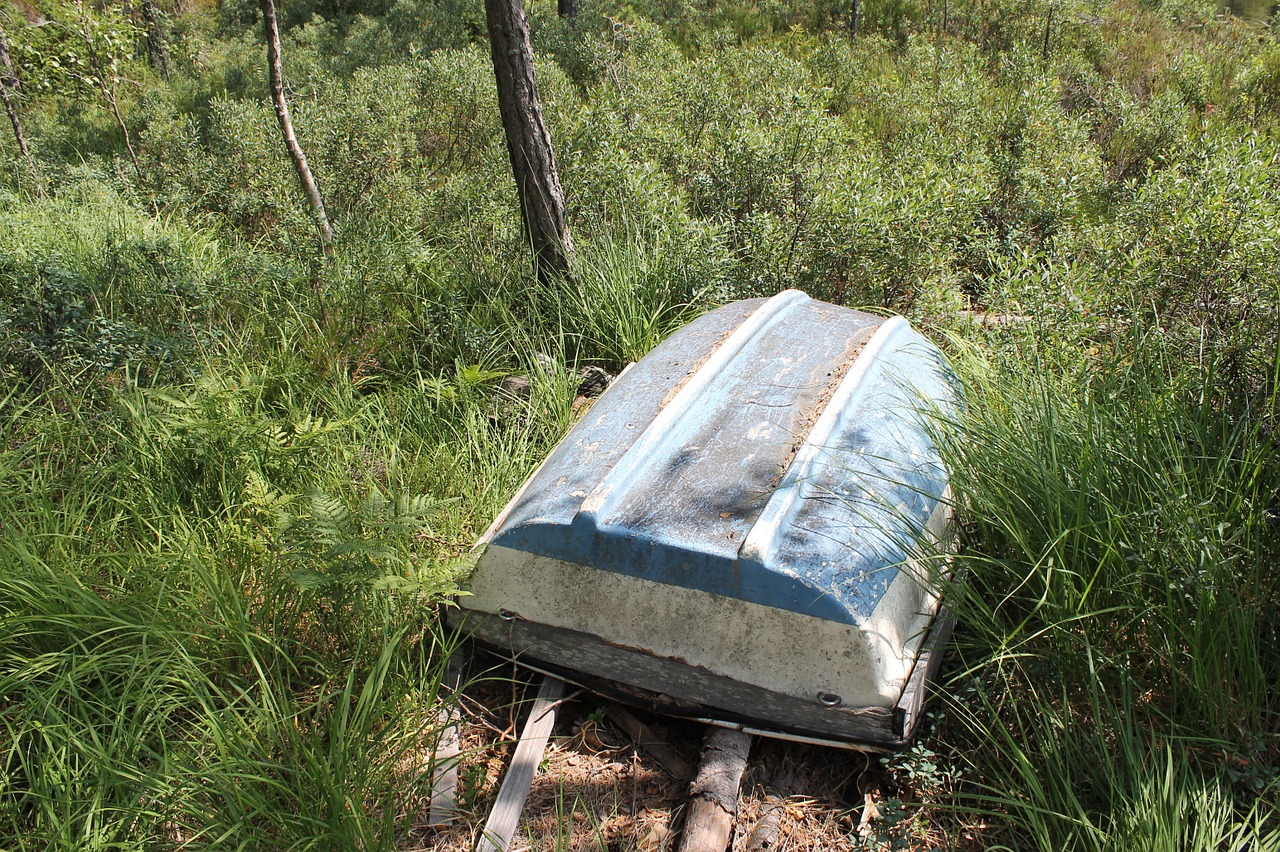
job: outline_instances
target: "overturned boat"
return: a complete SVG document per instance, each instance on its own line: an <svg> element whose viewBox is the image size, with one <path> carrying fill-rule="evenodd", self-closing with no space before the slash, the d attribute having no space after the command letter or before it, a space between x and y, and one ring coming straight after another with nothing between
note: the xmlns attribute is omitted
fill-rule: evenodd
<svg viewBox="0 0 1280 852"><path fill-rule="evenodd" d="M651 709L773 736L889 750L910 740L950 625L940 610L938 587L946 568L952 516L947 473L930 436L937 423L959 405L959 387L939 350L905 322L819 302L795 290L771 298L741 301L706 313L673 335L616 379L525 484L480 540L477 567L450 620L485 644L512 654L525 665Z"/></svg>

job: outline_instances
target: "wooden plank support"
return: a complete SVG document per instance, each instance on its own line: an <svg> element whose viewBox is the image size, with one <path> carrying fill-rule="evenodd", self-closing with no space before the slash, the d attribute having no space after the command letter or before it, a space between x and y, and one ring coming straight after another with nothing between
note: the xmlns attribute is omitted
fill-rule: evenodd
<svg viewBox="0 0 1280 852"><path fill-rule="evenodd" d="M678 852L724 852L731 839L737 812L740 785L751 745L751 735L739 730L713 726L709 728L703 746L698 774L690 788L691 800Z"/></svg>
<svg viewBox="0 0 1280 852"><path fill-rule="evenodd" d="M456 796L460 758L460 735L461 717L456 704L456 695L461 686L462 667L452 659L446 667L445 684L448 690L448 696L440 695L441 707L436 711L441 728L432 757L432 791L425 823L428 827L441 828L452 824L456 808Z"/></svg>
<svg viewBox="0 0 1280 852"><path fill-rule="evenodd" d="M557 678L545 676L524 727L509 769L503 781L497 798L476 848L476 852L506 852L514 835L534 778L553 729L559 700L564 693L565 683Z"/></svg>
<svg viewBox="0 0 1280 852"><path fill-rule="evenodd" d="M460 753L459 721L456 712L451 708L442 712L446 717L434 754L433 783L426 825L430 827L444 827L452 824L455 815L459 757Z"/></svg>

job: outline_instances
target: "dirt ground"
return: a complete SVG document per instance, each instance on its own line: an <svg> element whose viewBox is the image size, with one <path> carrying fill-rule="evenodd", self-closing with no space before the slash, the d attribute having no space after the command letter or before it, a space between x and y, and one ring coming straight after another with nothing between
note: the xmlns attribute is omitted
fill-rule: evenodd
<svg viewBox="0 0 1280 852"><path fill-rule="evenodd" d="M671 752L660 760L628 734L617 721L615 704L572 686L559 707L555 729L532 787L511 849L520 852L553 850L634 850L664 852L677 848L688 788L688 774L696 770L705 725L627 710L646 727L646 737L668 744ZM756 738L744 777L732 847L733 852L757 850L828 850L832 852L933 847L925 831L884 791L897 792L878 755ZM462 852L473 848L494 800L536 687L529 687L531 675L523 673L518 681L497 679L468 687L459 704L463 717L456 820L447 828L419 826L407 840L405 849Z"/></svg>

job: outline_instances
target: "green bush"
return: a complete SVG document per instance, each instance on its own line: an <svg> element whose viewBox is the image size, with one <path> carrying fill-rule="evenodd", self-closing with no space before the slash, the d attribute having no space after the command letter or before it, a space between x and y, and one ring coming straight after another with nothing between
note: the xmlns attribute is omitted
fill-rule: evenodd
<svg viewBox="0 0 1280 852"><path fill-rule="evenodd" d="M1273 144L1257 137L1207 141L1184 153L1178 165L1156 174L1129 202L1119 208L1116 220L1101 221L1081 233L1080 249L1124 314L1131 305L1159 326L1188 359L1215 361L1231 384L1243 381L1248 388L1263 388L1272 383L1272 364L1280 321L1280 292L1270 272L1280 260L1272 234L1277 197L1270 175Z"/></svg>
<svg viewBox="0 0 1280 852"><path fill-rule="evenodd" d="M51 369L65 375L129 368L138 379L149 380L162 372L183 375L201 347L208 346L217 337L227 291L216 241L181 224L157 222L100 183L89 179L55 199L0 208L0 351L12 374L34 380Z"/></svg>
<svg viewBox="0 0 1280 852"><path fill-rule="evenodd" d="M1280 116L1280 44L1273 43L1254 57L1238 74L1235 83L1241 97L1239 109L1254 122L1274 123Z"/></svg>

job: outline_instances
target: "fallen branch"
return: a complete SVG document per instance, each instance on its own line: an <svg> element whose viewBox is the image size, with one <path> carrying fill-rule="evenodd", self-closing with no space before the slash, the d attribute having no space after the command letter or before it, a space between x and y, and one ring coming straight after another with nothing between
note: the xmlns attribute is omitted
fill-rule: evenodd
<svg viewBox="0 0 1280 852"><path fill-rule="evenodd" d="M648 726L623 707L615 705L609 707L606 712L607 717L630 737L636 746L646 752L656 761L673 777L682 781L690 781L694 776L692 766Z"/></svg>
<svg viewBox="0 0 1280 852"><path fill-rule="evenodd" d="M784 816L786 816L788 800L798 791L801 785L800 779L792 773L784 770L775 779L769 787L763 809L763 813L748 837L746 845L747 852L761 852L778 848Z"/></svg>
<svg viewBox="0 0 1280 852"><path fill-rule="evenodd" d="M738 807L739 788L751 745L751 736L743 731L711 726L705 738L698 773L690 788L691 800L679 852L724 852L731 838Z"/></svg>

